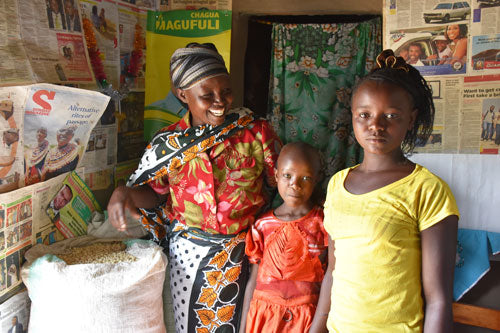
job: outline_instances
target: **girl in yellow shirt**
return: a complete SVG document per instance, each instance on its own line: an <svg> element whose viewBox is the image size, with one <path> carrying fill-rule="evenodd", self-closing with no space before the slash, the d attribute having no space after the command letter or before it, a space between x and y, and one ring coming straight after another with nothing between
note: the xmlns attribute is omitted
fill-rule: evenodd
<svg viewBox="0 0 500 333"><path fill-rule="evenodd" d="M454 198L447 184L423 167L406 159L414 149L417 139L426 142L432 130L435 111L430 88L418 71L390 50L385 50L377 58L377 67L357 85L352 98L352 121L356 139L364 149L364 158L361 164L339 172L330 179L324 213L324 226L329 235L329 265L322 284L320 298L310 332L423 332L452 332L452 300L453 278L459 212Z"/></svg>

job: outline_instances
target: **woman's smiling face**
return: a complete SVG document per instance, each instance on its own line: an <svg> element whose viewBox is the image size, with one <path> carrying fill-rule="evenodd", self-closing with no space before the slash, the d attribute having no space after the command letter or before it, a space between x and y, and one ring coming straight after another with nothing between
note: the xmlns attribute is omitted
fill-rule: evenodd
<svg viewBox="0 0 500 333"><path fill-rule="evenodd" d="M452 25L449 25L447 28L447 34L449 39L452 40L459 38L460 32L459 26L456 24Z"/></svg>
<svg viewBox="0 0 500 333"><path fill-rule="evenodd" d="M215 126L220 125L224 122L226 114L230 110L233 100L233 96L228 75L221 75L207 79L186 90L178 89L178 95L181 100L188 105L191 116L191 126L197 126L205 124L209 124Z"/></svg>

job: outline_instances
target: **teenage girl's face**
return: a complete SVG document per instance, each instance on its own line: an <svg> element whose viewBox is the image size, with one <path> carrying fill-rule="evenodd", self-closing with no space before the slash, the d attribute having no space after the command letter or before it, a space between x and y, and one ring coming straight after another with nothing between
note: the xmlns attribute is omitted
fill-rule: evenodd
<svg viewBox="0 0 500 333"><path fill-rule="evenodd" d="M454 40L458 38L460 34L460 32L459 25L455 24L453 25L449 25L447 28L447 35L450 40Z"/></svg>
<svg viewBox="0 0 500 333"><path fill-rule="evenodd" d="M293 155L298 153L294 151L288 151L286 152L282 152L279 158L276 173L276 177L278 189L280 195L288 207L295 208L304 207L309 205L309 200L314 190L317 179L317 170L314 169L313 163L309 162L302 156L299 158Z"/></svg>
<svg viewBox="0 0 500 333"><path fill-rule="evenodd" d="M417 115L417 110L413 106L410 95L404 89L393 84L377 82L368 80L361 84L354 94L352 102L352 119L355 136L360 145L364 148L365 156L368 154L386 155L401 154L401 145L406 135L407 131L412 128Z"/></svg>
<svg viewBox="0 0 500 333"><path fill-rule="evenodd" d="M226 113L230 110L233 99L233 96L229 80L229 76L225 75L221 75L205 80L187 90L178 89L178 96L183 102L187 104L192 117L191 122L192 127L205 124L215 125L214 126L222 124L225 119Z"/></svg>

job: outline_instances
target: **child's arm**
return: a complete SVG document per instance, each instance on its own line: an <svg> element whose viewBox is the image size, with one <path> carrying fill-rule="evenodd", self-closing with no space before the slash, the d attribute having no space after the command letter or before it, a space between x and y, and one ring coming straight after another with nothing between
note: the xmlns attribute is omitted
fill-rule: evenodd
<svg viewBox="0 0 500 333"><path fill-rule="evenodd" d="M257 275L259 266L258 264L251 264L250 272L250 276L248 281L246 287L244 298L241 315L239 333L245 333L246 327L246 322L249 309L250 305L253 295L256 284Z"/></svg>
<svg viewBox="0 0 500 333"><path fill-rule="evenodd" d="M314 318L313 319L309 333L315 333L328 332L326 327L326 323L330 309L331 296L332 280L333 280L332 275L335 265L334 248L335 250L334 242L329 235L328 240L328 264L321 287L320 294Z"/></svg>
<svg viewBox="0 0 500 333"><path fill-rule="evenodd" d="M422 261L422 272L423 288L425 300L424 318L424 332L428 333L439 332L453 332L453 326L452 300L453 296L453 272L455 264L457 236L458 222L458 218L455 214L447 217L440 222L426 229L421 232Z"/></svg>

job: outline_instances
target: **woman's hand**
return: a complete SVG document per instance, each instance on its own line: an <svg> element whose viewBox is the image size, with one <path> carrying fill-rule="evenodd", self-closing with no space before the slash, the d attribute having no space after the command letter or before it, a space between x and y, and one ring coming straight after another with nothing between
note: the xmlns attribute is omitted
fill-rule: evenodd
<svg viewBox="0 0 500 333"><path fill-rule="evenodd" d="M107 207L108 213L108 217L112 225L119 231L125 232L127 229L127 225L125 212L127 209L134 218L139 219L140 215L137 209L140 208L145 208L147 209L156 207L167 199L167 195L159 195L148 185L143 185L135 187L119 186L114 190Z"/></svg>
<svg viewBox="0 0 500 333"><path fill-rule="evenodd" d="M140 215L137 211L137 207L134 201L133 197L134 189L129 187L123 186L118 186L114 191L110 199L107 207L108 213L108 217L113 227L120 231L125 232L127 228L127 224L125 214L125 210L128 210L134 218L140 218Z"/></svg>

